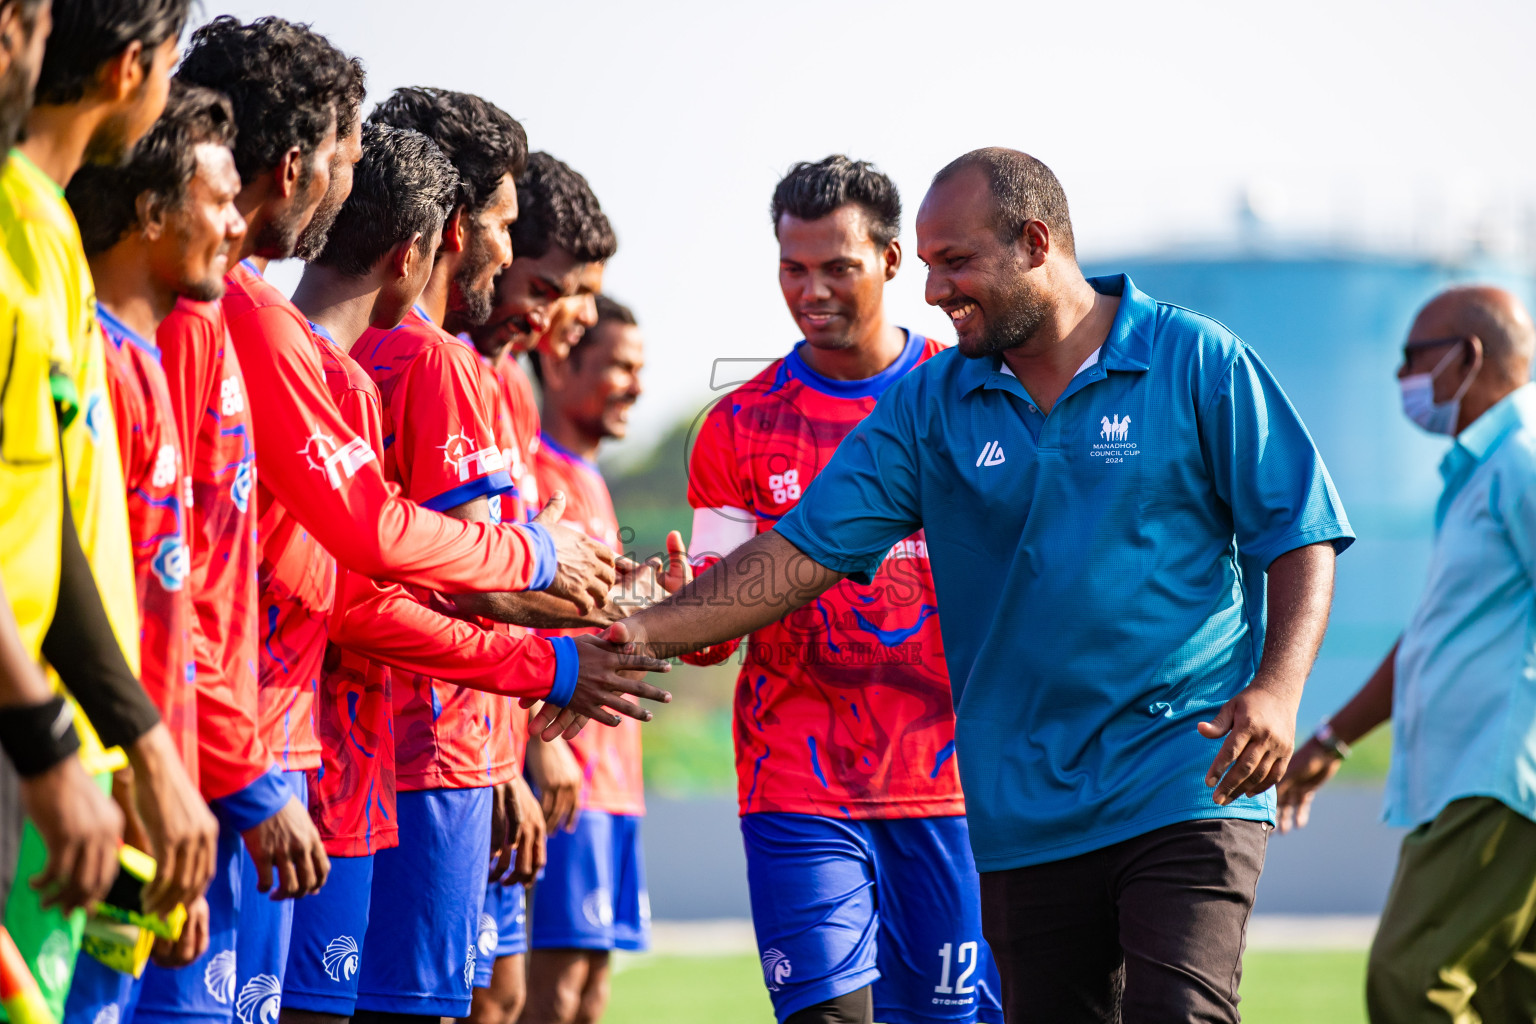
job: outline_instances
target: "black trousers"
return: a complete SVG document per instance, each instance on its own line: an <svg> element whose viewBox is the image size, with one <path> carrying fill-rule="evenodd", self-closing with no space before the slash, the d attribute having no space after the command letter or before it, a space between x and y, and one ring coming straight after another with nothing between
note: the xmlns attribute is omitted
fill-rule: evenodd
<svg viewBox="0 0 1536 1024"><path fill-rule="evenodd" d="M1001 974L1004 1015L1009 1024L1176 1024L1238 1021L1238 990L1246 929L1271 827L1261 822L1209 819L1171 825L1100 850L1059 861L980 875L983 930Z"/></svg>

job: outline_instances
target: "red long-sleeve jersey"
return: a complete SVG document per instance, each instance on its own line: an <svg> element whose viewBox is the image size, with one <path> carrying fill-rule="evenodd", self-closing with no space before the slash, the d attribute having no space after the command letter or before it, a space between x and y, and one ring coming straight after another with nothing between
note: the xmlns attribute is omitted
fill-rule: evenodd
<svg viewBox="0 0 1536 1024"><path fill-rule="evenodd" d="M142 683L159 710L194 784L198 781L197 704L191 633L192 605L186 584L189 568L183 506L188 487L180 436L158 348L132 330L105 309L98 306L98 319L106 335L105 362L108 390L113 407L125 483L140 621L140 662Z"/></svg>
<svg viewBox="0 0 1536 1024"><path fill-rule="evenodd" d="M490 690L506 698L547 695L560 668L555 646L537 638L507 636L428 609L397 584L383 584L343 569L338 574L336 604L329 623L331 642L324 661L316 717L322 752L322 768L310 772L310 810L332 856L361 856L396 844L395 804L396 786L391 667L409 674L421 673ZM352 358L336 346L325 329L313 326L328 388L345 421L383 458L382 408L376 385Z"/></svg>
<svg viewBox="0 0 1536 1024"><path fill-rule="evenodd" d="M205 799L216 800L240 792L264 775L273 762L257 731L256 569L259 550L252 493L257 479L249 409L240 362L230 341L220 304L181 300L157 329L156 338L190 478L187 527L190 556L186 588L191 598L200 785Z"/></svg>
<svg viewBox="0 0 1536 1024"><path fill-rule="evenodd" d="M262 525L264 650L260 661L263 733L289 768L314 768L320 765L320 746L314 731L313 706L324 649L325 623L334 599L335 567L329 556L363 575L407 582L443 591L520 590L546 583L553 573L553 543L538 529L459 522L433 513L405 499L385 481L374 449L345 422L329 393L315 339L301 313L246 260L228 275L223 306L250 392L259 469L257 496Z"/></svg>
<svg viewBox="0 0 1536 1024"><path fill-rule="evenodd" d="M470 345L440 329L418 306L393 331L365 330L350 352L378 386L382 403L386 472L406 496L433 509L448 510L482 497L495 504L490 511L504 515L513 488L492 422L494 417L481 385L482 363ZM509 700L420 674L398 677L393 695L397 743L397 781L403 790L474 788L502 783L521 770L520 752L513 736ZM415 595L430 607L449 613L453 607L426 590Z"/></svg>

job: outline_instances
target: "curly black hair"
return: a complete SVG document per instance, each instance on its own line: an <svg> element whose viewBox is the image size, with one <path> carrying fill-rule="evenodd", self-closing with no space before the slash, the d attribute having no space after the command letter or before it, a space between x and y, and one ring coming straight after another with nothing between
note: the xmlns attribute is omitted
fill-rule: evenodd
<svg viewBox="0 0 1536 1024"><path fill-rule="evenodd" d="M325 248L312 262L353 278L365 276L393 248L420 232L420 252L430 258L428 248L457 201L458 175L450 161L431 140L417 132L369 122L362 127L363 154L354 171L353 188L330 231Z"/></svg>
<svg viewBox="0 0 1536 1024"><path fill-rule="evenodd" d="M49 34L35 92L36 103L59 106L79 101L96 81L102 65L136 40L142 44L141 64L147 72L156 51L168 38L178 37L186 24L192 0L54 0L51 13L53 27Z"/></svg>
<svg viewBox="0 0 1536 1024"><path fill-rule="evenodd" d="M322 143L336 121L339 129L352 96L361 101L362 67L307 26L276 17L264 17L245 25L232 16L219 17L195 31L177 77L225 93L232 102L239 130L234 151L237 167L245 185L276 166L286 151L295 146L308 156Z"/></svg>
<svg viewBox="0 0 1536 1024"><path fill-rule="evenodd" d="M856 204L865 211L870 238L881 249L898 236L900 231L901 205L899 193L893 181L869 162L852 160L842 154L834 154L814 163L798 162L776 186L770 208L776 236L781 218L787 213L801 220L816 220L847 204Z"/></svg>
<svg viewBox="0 0 1536 1024"><path fill-rule="evenodd" d="M610 223L585 178L563 162L543 151L529 155L526 171L517 180L519 215L511 227L511 238L515 257L540 258L554 246L563 249L581 263L601 262L611 258L617 250L617 240Z"/></svg>
<svg viewBox="0 0 1536 1024"><path fill-rule="evenodd" d="M215 91L173 80L165 111L134 148L130 160L120 167L86 164L71 178L65 194L78 222L85 252L91 256L110 248L138 223L137 201L146 191L154 202L173 208L182 201L197 169L195 147L206 142L230 146L235 136L234 115L228 99Z"/></svg>
<svg viewBox="0 0 1536 1024"><path fill-rule="evenodd" d="M460 179L458 204L473 213L487 207L503 176L511 173L514 179L523 176L528 160L526 134L521 124L497 106L476 95L437 88L402 87L375 107L368 120L419 132L434 141L457 169Z"/></svg>

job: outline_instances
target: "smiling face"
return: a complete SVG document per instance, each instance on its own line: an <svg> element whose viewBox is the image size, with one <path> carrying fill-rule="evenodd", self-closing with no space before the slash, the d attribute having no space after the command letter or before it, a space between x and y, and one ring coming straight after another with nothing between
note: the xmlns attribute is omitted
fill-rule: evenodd
<svg viewBox="0 0 1536 1024"><path fill-rule="evenodd" d="M532 345L556 359L564 359L575 344L581 340L585 331L597 323L597 312L595 298L602 290L604 263L588 263L580 266L577 291L556 304L547 328Z"/></svg>
<svg viewBox="0 0 1536 1024"><path fill-rule="evenodd" d="M804 221L786 212L776 226L780 246L779 281L786 304L808 344L820 349L845 350L875 335L882 321L883 287L895 274L900 262L900 247L896 240L881 248L870 236L867 213L859 206L850 202L815 220Z"/></svg>
<svg viewBox="0 0 1536 1024"><path fill-rule="evenodd" d="M171 291L198 301L215 301L223 295L225 274L245 232L246 224L234 203L242 185L231 151L221 143L200 143L195 150L196 170L180 203L164 212L161 224L149 230L148 258L152 272Z"/></svg>
<svg viewBox="0 0 1536 1024"><path fill-rule="evenodd" d="M503 176L487 205L476 213L462 212L466 227L463 254L450 288L446 329L457 331L485 323L491 315L494 306L496 277L514 261L509 229L519 215L515 181L509 173Z"/></svg>
<svg viewBox="0 0 1536 1024"><path fill-rule="evenodd" d="M1028 221L1019 240L1007 243L997 236L996 207L985 171L969 168L931 187L917 215L918 256L928 268L924 299L947 314L956 328L958 349L968 359L994 355L1029 341L1051 310L1043 282L1035 280L1047 252L1039 244L1048 240L1039 221Z"/></svg>
<svg viewBox="0 0 1536 1024"><path fill-rule="evenodd" d="M630 412L642 392L640 376L644 363L644 341L637 327L608 319L597 326L552 374L546 371L547 399L557 404L561 412L579 432L594 442L606 438L622 438L627 435Z"/></svg>
<svg viewBox="0 0 1536 1024"><path fill-rule="evenodd" d="M495 358L510 347L514 353L526 351L549 325L559 303L578 294L585 266L565 249L555 246L539 257L516 257L510 266L496 278L495 305L486 323L470 332L478 351L489 358Z"/></svg>

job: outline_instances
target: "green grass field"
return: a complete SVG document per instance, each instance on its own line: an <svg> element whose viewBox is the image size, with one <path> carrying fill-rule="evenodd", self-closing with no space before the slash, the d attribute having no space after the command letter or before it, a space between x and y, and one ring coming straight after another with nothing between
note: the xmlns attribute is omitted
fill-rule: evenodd
<svg viewBox="0 0 1536 1024"><path fill-rule="evenodd" d="M611 1007L604 1024L652 1024L661 1020L674 1024L773 1024L773 1017L755 956L645 956L626 961L614 980ZM1241 1009L1244 1020L1258 1024L1364 1024L1363 991L1365 952L1251 952L1245 959Z"/></svg>

